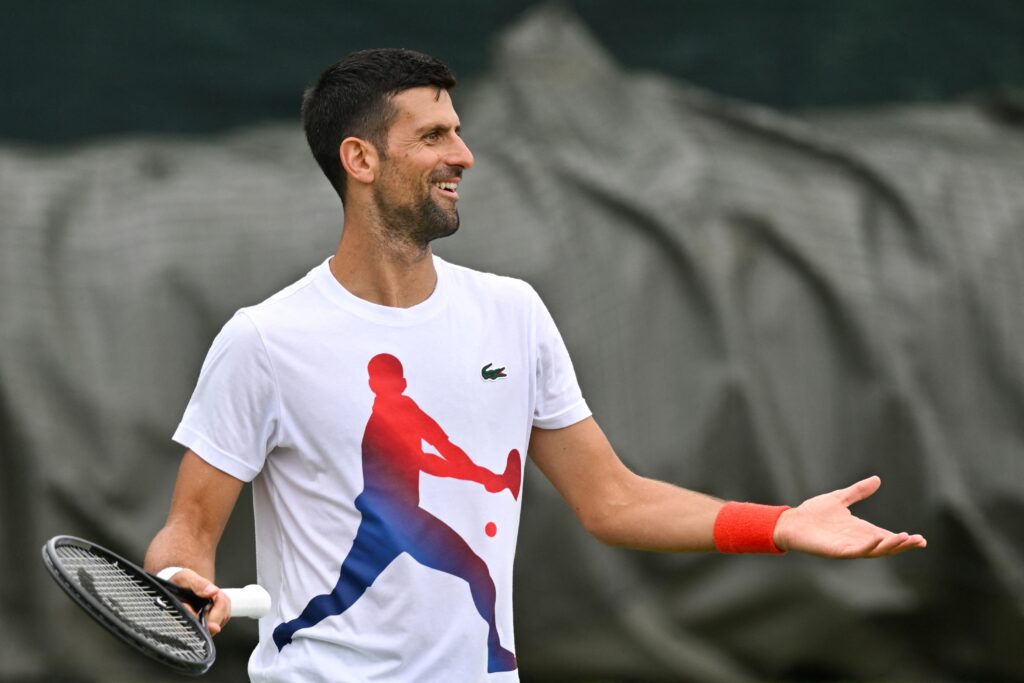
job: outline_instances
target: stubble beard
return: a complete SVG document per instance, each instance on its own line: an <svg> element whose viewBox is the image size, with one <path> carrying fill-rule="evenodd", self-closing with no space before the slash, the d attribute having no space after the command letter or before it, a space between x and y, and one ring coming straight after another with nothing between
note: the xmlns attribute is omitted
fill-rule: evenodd
<svg viewBox="0 0 1024 683"><path fill-rule="evenodd" d="M381 224L389 239L416 247L424 250L432 241L452 235L458 230L460 223L458 211L454 206L450 211L446 211L432 198L428 187L427 194L415 202L400 204L388 200L380 188L375 188L374 197Z"/></svg>

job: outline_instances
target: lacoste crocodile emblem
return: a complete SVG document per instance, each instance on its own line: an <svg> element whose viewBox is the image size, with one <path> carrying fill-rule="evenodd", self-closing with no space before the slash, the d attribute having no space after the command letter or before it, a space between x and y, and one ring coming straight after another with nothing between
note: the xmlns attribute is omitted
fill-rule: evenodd
<svg viewBox="0 0 1024 683"><path fill-rule="evenodd" d="M505 373L505 367L491 369L493 363L487 363L481 370L481 375L484 380L495 380L508 377Z"/></svg>

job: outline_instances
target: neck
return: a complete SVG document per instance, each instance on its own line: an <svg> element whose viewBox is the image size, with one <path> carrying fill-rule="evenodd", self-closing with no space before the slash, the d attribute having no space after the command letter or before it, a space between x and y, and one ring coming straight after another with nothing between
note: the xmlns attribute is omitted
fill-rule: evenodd
<svg viewBox="0 0 1024 683"><path fill-rule="evenodd" d="M330 264L331 271L337 281L353 295L375 304L401 308L408 308L423 302L433 293L437 280L430 247L398 242L370 226L356 223L347 216L339 245Z"/></svg>

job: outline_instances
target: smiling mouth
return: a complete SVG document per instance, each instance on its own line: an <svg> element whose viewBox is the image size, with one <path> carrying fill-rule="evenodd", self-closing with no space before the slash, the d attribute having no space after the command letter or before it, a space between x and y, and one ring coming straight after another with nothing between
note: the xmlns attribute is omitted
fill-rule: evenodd
<svg viewBox="0 0 1024 683"><path fill-rule="evenodd" d="M444 195L456 199L458 198L457 187L459 183L451 182L436 182L432 184Z"/></svg>

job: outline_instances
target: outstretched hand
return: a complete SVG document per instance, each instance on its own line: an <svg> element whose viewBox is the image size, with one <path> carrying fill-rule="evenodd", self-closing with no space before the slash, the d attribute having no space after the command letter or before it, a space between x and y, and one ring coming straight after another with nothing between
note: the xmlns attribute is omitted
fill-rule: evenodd
<svg viewBox="0 0 1024 683"><path fill-rule="evenodd" d="M871 496L880 488L880 477L872 476L848 487L808 499L799 506L783 512L779 518L774 531L774 542L780 549L800 552L830 558L870 558L897 554L912 549L926 547L926 540L920 534L896 533L883 529L853 515L849 510L850 506Z"/></svg>

